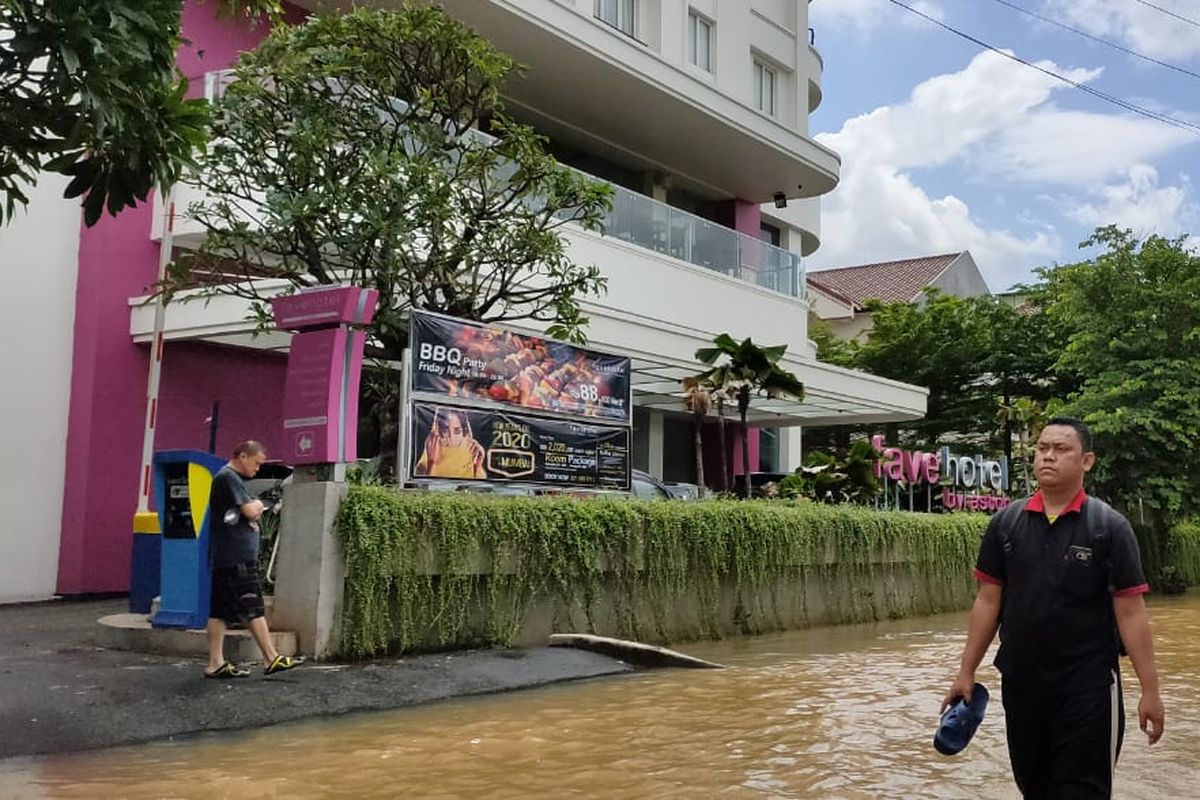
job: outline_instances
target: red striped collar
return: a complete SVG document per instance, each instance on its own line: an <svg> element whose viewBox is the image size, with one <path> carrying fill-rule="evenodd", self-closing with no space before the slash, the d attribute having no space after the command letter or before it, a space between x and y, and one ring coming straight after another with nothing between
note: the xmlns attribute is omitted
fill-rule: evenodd
<svg viewBox="0 0 1200 800"><path fill-rule="evenodd" d="M1060 512L1060 516L1070 513L1077 513L1081 512L1083 505L1087 498L1085 490L1081 488L1069 504ZM1039 488L1027 502L1025 506L1025 511L1037 513L1045 513L1044 497L1042 492Z"/></svg>

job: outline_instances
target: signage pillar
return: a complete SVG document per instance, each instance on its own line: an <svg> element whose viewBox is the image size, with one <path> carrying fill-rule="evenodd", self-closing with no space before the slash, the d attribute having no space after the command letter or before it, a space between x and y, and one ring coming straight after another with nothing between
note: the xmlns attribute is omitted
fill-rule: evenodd
<svg viewBox="0 0 1200 800"><path fill-rule="evenodd" d="M353 462L357 457L357 426L359 390L366 333L350 326L368 325L374 317L378 291L351 286L335 286L308 290L271 300L277 328L297 331L291 343L284 388L283 458L295 466Z"/></svg>

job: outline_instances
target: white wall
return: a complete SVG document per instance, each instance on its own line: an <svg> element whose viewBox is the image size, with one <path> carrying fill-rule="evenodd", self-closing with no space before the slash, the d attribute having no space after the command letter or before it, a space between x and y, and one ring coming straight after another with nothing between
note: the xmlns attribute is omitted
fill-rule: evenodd
<svg viewBox="0 0 1200 800"><path fill-rule="evenodd" d="M0 603L45 599L54 594L59 549L71 367L80 218L77 203L60 199L67 179L45 175L31 195L28 211L18 211L9 225L0 228L0 277L8 288L0 294L0 376L5 390L0 394L0 440L5 450L0 472Z"/></svg>
<svg viewBox="0 0 1200 800"><path fill-rule="evenodd" d="M609 237L602 237L569 227L563 231L569 244L569 255L578 264L597 264L608 281L607 292L593 304L611 310L613 322L619 317L627 324L611 331L604 330L609 322L593 317L589 335L632 352L640 350L686 360L693 359L696 335L706 340L726 330L738 338L750 337L762 344L786 344L793 355L807 350L807 303L698 266L691 265ZM623 339L638 329L650 329L655 333L641 342Z"/></svg>

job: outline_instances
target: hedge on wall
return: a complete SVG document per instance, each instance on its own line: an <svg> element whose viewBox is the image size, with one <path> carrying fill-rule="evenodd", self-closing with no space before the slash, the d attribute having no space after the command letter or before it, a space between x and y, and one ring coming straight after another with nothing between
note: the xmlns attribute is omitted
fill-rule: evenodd
<svg viewBox="0 0 1200 800"><path fill-rule="evenodd" d="M835 570L869 577L899 562L916 569L934 597L960 596L971 589L970 572L986 519L977 515L920 515L806 503L722 501L674 502L540 498L497 498L459 493L403 492L379 486L353 486L338 512L337 525L347 570L342 652L348 656L512 643L534 601L554 600L555 624L596 630L595 611L602 593L616 602L619 633L630 637L666 640L664 616L686 595L699 601L702 633L717 637L718 606L724 588L736 591L739 629L750 634L783 626L773 617L774 587L803 570Z"/></svg>
<svg viewBox="0 0 1200 800"><path fill-rule="evenodd" d="M1183 591L1186 587L1200 584L1200 519L1192 518L1178 522L1171 527L1167 540L1163 573L1160 586L1156 587L1165 592L1174 592Z"/></svg>

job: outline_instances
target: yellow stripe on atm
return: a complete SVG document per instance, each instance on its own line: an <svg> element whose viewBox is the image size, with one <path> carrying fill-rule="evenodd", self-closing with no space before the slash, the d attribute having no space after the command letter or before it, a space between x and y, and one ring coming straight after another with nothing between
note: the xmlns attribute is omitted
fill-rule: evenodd
<svg viewBox="0 0 1200 800"><path fill-rule="evenodd" d="M204 522L209 503L209 499L213 476L207 468L200 464L193 462L188 462L188 473L189 498L192 522L196 537L200 536L201 527Z"/></svg>
<svg viewBox="0 0 1200 800"><path fill-rule="evenodd" d="M159 518L157 512L139 512L134 514L133 527L133 533L138 534L161 534Z"/></svg>

